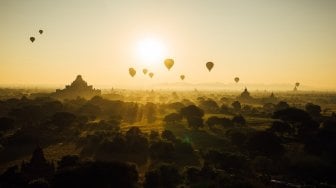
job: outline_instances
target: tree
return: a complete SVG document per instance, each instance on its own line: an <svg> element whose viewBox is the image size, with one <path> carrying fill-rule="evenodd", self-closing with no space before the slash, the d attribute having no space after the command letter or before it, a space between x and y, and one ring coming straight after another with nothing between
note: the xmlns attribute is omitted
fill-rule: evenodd
<svg viewBox="0 0 336 188"><path fill-rule="evenodd" d="M206 125L210 126L208 127L211 128L215 125L218 125L219 123L219 118L216 116L212 116L208 118L206 122Z"/></svg>
<svg viewBox="0 0 336 188"><path fill-rule="evenodd" d="M331 159L332 158L335 159L336 157L336 122L332 122L328 121L330 122L324 122L322 128L318 129L317 132L310 136L306 139L304 140L305 144L304 148L306 152L317 155L329 155Z"/></svg>
<svg viewBox="0 0 336 188"><path fill-rule="evenodd" d="M161 134L161 137L166 140L169 141L175 142L176 141L176 137L172 132L168 130L164 130Z"/></svg>
<svg viewBox="0 0 336 188"><path fill-rule="evenodd" d="M203 121L202 117L204 116L204 111L198 107L194 105L190 105L190 106L185 107L181 109L180 114L187 119L188 123L189 126L193 128L198 129L198 128L203 126Z"/></svg>
<svg viewBox="0 0 336 188"><path fill-rule="evenodd" d="M178 111L182 108L186 106L181 102L175 102L173 103L168 104L168 108L174 109L174 110Z"/></svg>
<svg viewBox="0 0 336 188"><path fill-rule="evenodd" d="M180 113L182 116L187 118L192 117L203 117L204 115L204 111L198 107L194 105L190 105L181 109Z"/></svg>
<svg viewBox="0 0 336 188"><path fill-rule="evenodd" d="M229 107L225 104L223 104L220 108L219 110L221 112L219 113L226 114L230 113L230 111Z"/></svg>
<svg viewBox="0 0 336 188"><path fill-rule="evenodd" d="M133 123L136 122L139 109L139 105L135 103L128 103L124 104L124 106L125 109L123 113L124 113L123 120L129 123ZM146 115L149 115L148 111ZM153 114L153 118L154 116L156 114Z"/></svg>
<svg viewBox="0 0 336 188"><path fill-rule="evenodd" d="M0 187L26 187L26 181L23 176L21 172L20 174L19 167L16 165L8 168L4 173L0 175Z"/></svg>
<svg viewBox="0 0 336 188"><path fill-rule="evenodd" d="M88 117L93 120L97 118L97 116L101 115L102 112L100 107L96 105L89 103L86 104L80 107L78 111L80 113L78 114L84 115Z"/></svg>
<svg viewBox="0 0 336 188"><path fill-rule="evenodd" d="M63 111L63 104L59 101L48 101L50 102L46 102L41 105L42 110L43 110L46 115L51 116L57 112Z"/></svg>
<svg viewBox="0 0 336 188"><path fill-rule="evenodd" d="M182 175L179 172L177 168L171 165L165 164L163 164L157 169L150 171L146 173L145 178L144 187L147 188L154 188L158 187L167 188L172 188L177 187L181 182L182 184L183 179Z"/></svg>
<svg viewBox="0 0 336 188"><path fill-rule="evenodd" d="M14 128L14 120L10 118L6 117L1 117L0 120L0 132L4 132L10 130Z"/></svg>
<svg viewBox="0 0 336 188"><path fill-rule="evenodd" d="M245 118L241 115L237 115L239 116L235 116L232 118L232 122L236 125L242 126L246 125L246 121Z"/></svg>
<svg viewBox="0 0 336 188"><path fill-rule="evenodd" d="M272 160L264 156L256 156L251 163L254 170L255 170L260 173L265 174L271 174L274 170L274 165Z"/></svg>
<svg viewBox="0 0 336 188"><path fill-rule="evenodd" d="M311 117L308 113L303 110L291 107L282 110L276 111L274 112L272 118L279 119L280 119L287 122L301 122L312 119L311 118Z"/></svg>
<svg viewBox="0 0 336 188"><path fill-rule="evenodd" d="M231 104L235 112L240 112L241 110L241 105L239 101L235 101Z"/></svg>
<svg viewBox="0 0 336 188"><path fill-rule="evenodd" d="M228 127L232 126L233 123L232 122L230 119L223 117L225 118L220 118L216 116L212 116L208 118L206 122L206 125L210 126L208 127L211 128L215 125L219 125L223 127Z"/></svg>
<svg viewBox="0 0 336 188"><path fill-rule="evenodd" d="M151 142L152 141L156 141L160 139L160 136L158 131L152 130L151 131L149 137Z"/></svg>
<svg viewBox="0 0 336 188"><path fill-rule="evenodd" d="M46 117L40 105L36 105L31 104L18 108L12 109L9 113L9 115L15 118L15 120L16 120L24 125L24 127L33 127L37 125L43 120L46 118Z"/></svg>
<svg viewBox="0 0 336 188"><path fill-rule="evenodd" d="M58 169L61 169L69 167L74 167L78 165L79 163L79 157L76 155L65 155L67 156L63 156L61 160L57 162L58 166Z"/></svg>
<svg viewBox="0 0 336 188"><path fill-rule="evenodd" d="M190 142L186 141L183 141L179 139L175 139L177 140L174 142L175 146L174 144L176 151L176 153L180 155L182 154L183 155L193 155L194 150Z"/></svg>
<svg viewBox="0 0 336 188"><path fill-rule="evenodd" d="M271 124L273 125L269 128L269 131L274 132L272 133L279 134L281 136L282 136L287 133L288 134L292 134L292 129L290 125L290 124L287 123L282 121L275 121Z"/></svg>
<svg viewBox="0 0 336 188"><path fill-rule="evenodd" d="M198 183L199 182L201 178L200 176L200 172L201 170L199 168L195 167L189 167L187 166L184 172L187 183L190 184Z"/></svg>
<svg viewBox="0 0 336 188"><path fill-rule="evenodd" d="M175 113L171 113L167 115L166 115L163 120L164 121L167 123L176 123L181 121L182 119L182 118L181 114Z"/></svg>
<svg viewBox="0 0 336 188"><path fill-rule="evenodd" d="M230 140L231 143L238 146L243 147L246 142L248 138L249 134L246 130L245 128L232 128L226 132L226 134Z"/></svg>
<svg viewBox="0 0 336 188"><path fill-rule="evenodd" d="M142 135L142 132L139 127L134 126L130 128L129 128L127 132L126 133L126 137L127 139L131 139L139 136Z"/></svg>
<svg viewBox="0 0 336 188"><path fill-rule="evenodd" d="M284 152L284 147L281 145L280 140L276 135L270 132L266 131L258 131L247 140L246 146L250 153L256 155L262 155L270 157L280 157Z"/></svg>
<svg viewBox="0 0 336 188"><path fill-rule="evenodd" d="M148 148L148 142L147 138L141 131L138 127L131 127L126 133L126 140L127 148L129 152L137 152L141 153L143 152L147 152Z"/></svg>
<svg viewBox="0 0 336 188"><path fill-rule="evenodd" d="M146 104L144 108L145 109L145 113L147 120L148 123L152 123L155 122L156 118L156 116L157 106L153 103L150 102Z"/></svg>
<svg viewBox="0 0 336 188"><path fill-rule="evenodd" d="M133 165L121 162L87 162L81 164L74 168L65 169L60 171L55 175L53 181L52 180L53 187L81 187L85 188L100 187L136 187L138 179L138 173L135 165Z"/></svg>
<svg viewBox="0 0 336 188"><path fill-rule="evenodd" d="M307 103L305 106L306 111L313 117L320 117L321 115L321 107L318 105L316 105L312 103Z"/></svg>
<svg viewBox="0 0 336 188"><path fill-rule="evenodd" d="M311 118L311 117L306 111L299 109L290 107L286 109L274 112L272 118L279 119L285 122L290 124L291 128L293 131L293 135L299 136L303 138L307 136L316 130L319 126L319 124Z"/></svg>
<svg viewBox="0 0 336 188"><path fill-rule="evenodd" d="M208 99L200 101L200 107L205 111L211 113L217 113L219 109L219 107L217 103L212 99Z"/></svg>
<svg viewBox="0 0 336 188"><path fill-rule="evenodd" d="M275 105L272 103L267 103L263 105L263 110L267 113L273 113L275 109Z"/></svg>
<svg viewBox="0 0 336 188"><path fill-rule="evenodd" d="M319 123L314 120L310 119L307 120L302 122L296 126L298 136L300 136L300 138L305 139L308 137L309 137L314 134L314 133L318 131L319 125Z"/></svg>
<svg viewBox="0 0 336 188"><path fill-rule="evenodd" d="M279 103L275 105L275 111L278 111L286 109L290 107L287 102L283 101L280 101Z"/></svg>
<svg viewBox="0 0 336 188"><path fill-rule="evenodd" d="M175 148L172 142L162 141L164 140L160 140L156 142L154 142L152 143L149 148L150 154L151 159L158 160L167 161L171 160L174 154L175 150Z"/></svg>
<svg viewBox="0 0 336 188"><path fill-rule="evenodd" d="M199 128L204 126L203 121L203 119L199 117L191 117L187 119L187 120L189 127L190 127L197 130Z"/></svg>
<svg viewBox="0 0 336 188"><path fill-rule="evenodd" d="M51 121L53 124L57 126L57 128L62 129L67 128L73 123L76 121L76 116L74 114L67 112L58 112L54 114Z"/></svg>
<svg viewBox="0 0 336 188"><path fill-rule="evenodd" d="M336 119L328 119L324 121L323 121L322 125L322 129L332 132L336 133Z"/></svg>
<svg viewBox="0 0 336 188"><path fill-rule="evenodd" d="M235 153L231 152L222 152L215 150L211 149L204 155L204 159L206 163L214 165L217 168L225 170L231 172L244 171L248 170L248 163L247 159L249 159L244 155L238 152Z"/></svg>

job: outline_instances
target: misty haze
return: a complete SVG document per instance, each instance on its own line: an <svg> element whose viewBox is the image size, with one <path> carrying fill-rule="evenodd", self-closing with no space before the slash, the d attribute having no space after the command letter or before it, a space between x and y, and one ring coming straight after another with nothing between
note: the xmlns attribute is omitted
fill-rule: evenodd
<svg viewBox="0 0 336 188"><path fill-rule="evenodd" d="M69 187L98 188L126 187L142 188L263 188L336 187L336 16L336 1L331 0L277 1L251 0L175 0L167 1L141 0L93 0L33 0L29 1L11 0L0 0L0 188L65 188Z"/></svg>

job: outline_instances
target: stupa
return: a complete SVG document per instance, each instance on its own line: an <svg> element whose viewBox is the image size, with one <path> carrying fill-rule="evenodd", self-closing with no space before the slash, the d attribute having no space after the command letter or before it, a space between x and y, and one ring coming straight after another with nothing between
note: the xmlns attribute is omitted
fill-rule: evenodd
<svg viewBox="0 0 336 188"><path fill-rule="evenodd" d="M88 85L86 81L84 81L81 75L78 75L75 80L70 84L72 85L67 85L66 84L65 89L57 89L55 93L52 94L52 98L53 97L60 99L74 99L78 97L86 98L87 99L91 99L92 97L101 95L101 90L95 89L94 89L92 85Z"/></svg>
<svg viewBox="0 0 336 188"><path fill-rule="evenodd" d="M25 178L29 180L31 180L39 178L43 178L48 179L52 177L55 171L55 168L53 162L51 162L47 161L44 155L43 149L39 146L35 149L29 162L27 162L23 161L21 165L21 171Z"/></svg>
<svg viewBox="0 0 336 188"><path fill-rule="evenodd" d="M246 87L244 90L240 95L240 96L237 97L237 101L238 100L241 102L250 102L254 100L254 98L250 96L250 94L247 89Z"/></svg>

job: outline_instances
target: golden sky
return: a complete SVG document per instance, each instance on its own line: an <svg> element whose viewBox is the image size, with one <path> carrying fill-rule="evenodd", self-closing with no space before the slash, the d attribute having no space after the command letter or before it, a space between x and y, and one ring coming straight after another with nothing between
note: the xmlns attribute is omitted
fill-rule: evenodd
<svg viewBox="0 0 336 188"><path fill-rule="evenodd" d="M160 1L116 0L0 0L0 85L16 84L23 85L63 85L72 81L80 73L90 84L111 87L145 86L158 83L180 82L179 75L186 75L185 83L210 83L214 82L233 83L233 77L238 76L243 84L291 84L297 82L315 88L336 90L336 0L164 0ZM146 51L156 57L149 60L143 57L141 43L149 39L158 44ZM163 66L164 57L175 59L175 66L169 71ZM143 67L155 73L153 80L142 74ZM205 67L207 60L216 64L210 73ZM129 66L138 70L134 79L128 73ZM36 37L34 44L29 41L30 35ZM42 35L37 34L39 29L45 30ZM157 53L157 46L164 49Z"/></svg>

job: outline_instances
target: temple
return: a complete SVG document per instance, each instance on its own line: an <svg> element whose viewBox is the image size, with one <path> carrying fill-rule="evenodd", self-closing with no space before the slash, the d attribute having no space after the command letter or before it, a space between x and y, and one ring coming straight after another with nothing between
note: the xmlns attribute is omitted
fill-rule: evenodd
<svg viewBox="0 0 336 188"><path fill-rule="evenodd" d="M31 159L27 164L24 160L22 163L21 167L21 171L26 179L31 180L39 178L43 178L48 179L52 177L55 171L55 167L53 163L46 160L42 148L39 146L37 146L32 155L32 157Z"/></svg>
<svg viewBox="0 0 336 188"><path fill-rule="evenodd" d="M246 87L245 90L240 94L241 95L237 97L237 101L238 100L241 102L250 102L254 100L254 98L250 96L250 94L247 89Z"/></svg>
<svg viewBox="0 0 336 188"><path fill-rule="evenodd" d="M88 85L86 81L84 81L81 75L78 75L76 79L70 84L72 85L66 85L65 89L57 89L55 93L52 94L53 97L60 99L74 99L78 97L82 97L88 99L90 99L95 96L100 95L101 95L101 90L95 89L94 90L92 85Z"/></svg>
<svg viewBox="0 0 336 188"><path fill-rule="evenodd" d="M269 97L265 97L261 99L261 102L265 104L266 103L273 103L274 104L279 102L278 98L275 96L273 92L272 92L270 96Z"/></svg>

